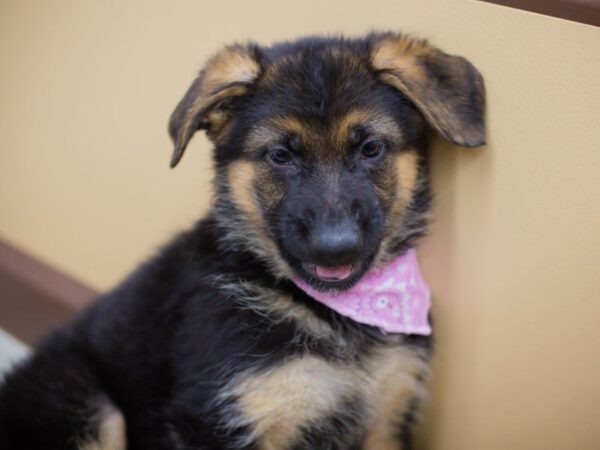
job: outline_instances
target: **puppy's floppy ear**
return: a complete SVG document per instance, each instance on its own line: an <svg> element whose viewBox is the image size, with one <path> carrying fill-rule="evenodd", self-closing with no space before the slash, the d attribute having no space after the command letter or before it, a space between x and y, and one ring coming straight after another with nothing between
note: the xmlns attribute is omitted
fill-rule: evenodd
<svg viewBox="0 0 600 450"><path fill-rule="evenodd" d="M169 126L169 133L174 143L174 150L171 162L171 167L175 167L181 158L189 141L195 132L200 129L206 129L209 137L216 136L230 118L232 101L247 94L251 85L257 80L261 71L259 52L258 47L253 45L233 45L226 48L211 58L195 80L177 106L170 119Z"/></svg>
<svg viewBox="0 0 600 450"><path fill-rule="evenodd" d="M485 127L484 123L485 93L483 78L474 66L462 57L449 55L431 46L425 41L397 34L372 35L370 54L372 65L379 75L380 79L396 88L415 104L430 125L445 138L455 144L468 147L474 147L485 144Z"/></svg>

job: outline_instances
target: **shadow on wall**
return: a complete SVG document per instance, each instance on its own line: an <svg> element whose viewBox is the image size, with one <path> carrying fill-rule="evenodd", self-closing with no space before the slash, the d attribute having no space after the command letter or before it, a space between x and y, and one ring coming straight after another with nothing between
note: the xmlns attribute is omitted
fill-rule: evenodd
<svg viewBox="0 0 600 450"><path fill-rule="evenodd" d="M434 352L430 382L430 399L423 412L424 416L417 437L417 448L459 448L462 442L438 442L440 435L456 436L452 433L438 433L440 429L451 428L456 424L465 422L473 412L468 399L455 394L464 392L477 376L478 332L482 314L478 304L466 299L483 299L482 283L485 257L485 230L489 222L493 167L493 153L491 144L475 149L457 147L437 137L432 144L430 159L430 169L434 202L429 233L420 246L420 257L424 273L432 290L433 298Z"/></svg>

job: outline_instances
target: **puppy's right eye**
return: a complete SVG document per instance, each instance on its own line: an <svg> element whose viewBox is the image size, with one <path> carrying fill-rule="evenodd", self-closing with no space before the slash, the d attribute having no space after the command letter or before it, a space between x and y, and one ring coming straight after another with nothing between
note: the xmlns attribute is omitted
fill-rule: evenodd
<svg viewBox="0 0 600 450"><path fill-rule="evenodd" d="M381 141L377 140L369 140L362 145L361 152L361 159L374 159L380 156L383 152L385 148L385 144Z"/></svg>
<svg viewBox="0 0 600 450"><path fill-rule="evenodd" d="M269 160L273 163L277 165L288 165L293 163L293 156L291 152L286 149L282 147L274 147L276 148L269 149L267 153Z"/></svg>

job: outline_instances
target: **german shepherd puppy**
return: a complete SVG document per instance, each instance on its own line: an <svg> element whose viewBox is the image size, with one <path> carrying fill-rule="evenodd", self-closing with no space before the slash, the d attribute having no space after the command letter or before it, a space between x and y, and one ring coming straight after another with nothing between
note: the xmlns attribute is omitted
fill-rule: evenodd
<svg viewBox="0 0 600 450"><path fill-rule="evenodd" d="M5 450L81 450L352 449L385 450L410 448L412 424L423 397L430 350L430 336L383 332L339 314L311 298L292 281L296 276L318 291L343 291L355 285L370 268L379 267L413 247L425 231L430 200L427 175L426 150L431 128L458 146L478 146L484 143L484 85L479 73L466 59L446 54L424 41L389 32L356 39L312 37L264 48L253 44L228 46L209 60L174 111L168 127L175 146L171 166L177 165L195 131L204 129L214 144L214 205L204 220L177 238L107 295L44 341L32 356L6 377L0 392L0 449ZM348 268L342 277L325 276L339 266Z"/></svg>

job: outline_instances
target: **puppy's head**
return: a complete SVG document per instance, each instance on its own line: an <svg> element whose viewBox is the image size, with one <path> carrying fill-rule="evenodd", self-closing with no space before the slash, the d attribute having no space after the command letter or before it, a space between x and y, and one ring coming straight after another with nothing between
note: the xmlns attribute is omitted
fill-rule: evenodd
<svg viewBox="0 0 600 450"><path fill-rule="evenodd" d="M194 132L203 128L215 144L217 215L227 234L223 238L232 245L241 245L257 254L281 277L299 276L318 289L346 289L356 282L370 266L399 252L424 231L429 200L424 157L427 133L431 128L450 141L461 146L478 146L484 144L484 90L481 75L463 58L445 54L423 41L396 34L375 34L356 40L311 38L266 48L250 45L229 46L209 61L172 114L169 131L175 144L172 166L177 164Z"/></svg>

